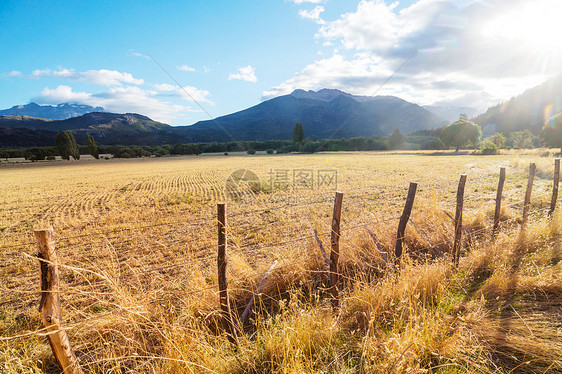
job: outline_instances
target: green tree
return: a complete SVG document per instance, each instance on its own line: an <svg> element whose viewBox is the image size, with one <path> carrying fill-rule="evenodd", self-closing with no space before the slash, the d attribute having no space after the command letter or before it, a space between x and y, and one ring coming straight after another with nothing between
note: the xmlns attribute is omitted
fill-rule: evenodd
<svg viewBox="0 0 562 374"><path fill-rule="evenodd" d="M66 139L66 143L68 147L68 151L70 156L72 156L75 160L79 160L80 158L80 153L78 145L75 138L73 134L70 130L64 131L64 135Z"/></svg>
<svg viewBox="0 0 562 374"><path fill-rule="evenodd" d="M488 138L486 138L480 143L480 147L481 153L485 155L498 154L498 148L496 144Z"/></svg>
<svg viewBox="0 0 562 374"><path fill-rule="evenodd" d="M552 147L560 147L560 152L562 155L562 113L558 113L558 114L550 118L544 125L541 131L540 137L542 142L546 145Z"/></svg>
<svg viewBox="0 0 562 374"><path fill-rule="evenodd" d="M67 143L67 139L64 134L65 133L59 132L57 132L55 136L55 141L57 150L63 160L70 160L70 155L69 148Z"/></svg>
<svg viewBox="0 0 562 374"><path fill-rule="evenodd" d="M395 130L389 138L389 148L392 149L397 149L404 145L406 141L406 137L400 133L399 129L395 129Z"/></svg>
<svg viewBox="0 0 562 374"><path fill-rule="evenodd" d="M456 152L458 152L459 148L469 145L476 147L482 134L480 126L461 117L460 119L445 127L441 131L439 137L446 147L454 147Z"/></svg>
<svg viewBox="0 0 562 374"><path fill-rule="evenodd" d="M55 141L57 149L62 158L66 160L69 160L71 156L76 160L80 160L80 151L78 145L74 136L71 131L68 130L63 132L58 132L55 136Z"/></svg>
<svg viewBox="0 0 562 374"><path fill-rule="evenodd" d="M93 137L89 134L86 135L87 139L87 145L89 154L95 158L95 159L99 159L99 151L96 143Z"/></svg>
<svg viewBox="0 0 562 374"><path fill-rule="evenodd" d="M502 133L498 132L496 132L483 141L488 140L493 143L496 147L498 149L502 149L506 147L506 142L507 142L506 138Z"/></svg>
<svg viewBox="0 0 562 374"><path fill-rule="evenodd" d="M35 148L28 148L25 152L23 157L27 160L34 161L43 160L48 156L50 152L45 148L33 147Z"/></svg>
<svg viewBox="0 0 562 374"><path fill-rule="evenodd" d="M531 131L527 130L513 132L509 134L508 138L507 143L510 148L519 149L530 149L535 148L534 142L535 138ZM555 134L550 134L551 136Z"/></svg>
<svg viewBox="0 0 562 374"><path fill-rule="evenodd" d="M305 135L304 130L302 123L296 123L293 129L293 143L297 144L301 144L304 143L305 139Z"/></svg>

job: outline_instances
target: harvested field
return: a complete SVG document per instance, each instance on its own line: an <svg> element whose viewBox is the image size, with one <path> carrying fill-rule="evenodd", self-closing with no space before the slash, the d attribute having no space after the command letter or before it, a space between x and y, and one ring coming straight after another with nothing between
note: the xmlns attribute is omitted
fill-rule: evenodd
<svg viewBox="0 0 562 374"><path fill-rule="evenodd" d="M299 373L303 372L374 373L531 373L562 372L562 273L560 241L562 218L557 210L551 221L546 216L551 199L554 158L543 150L531 154L514 153L492 156L418 153L327 153L307 155L213 155L186 157L37 163L0 165L0 250L5 260L0 265L2 299L0 303L0 368L7 373L59 371L43 333L37 308L40 297L39 267L33 229L54 227L60 275L63 322L80 363L86 372L140 372ZM227 201L228 268L229 295L234 314L241 315L266 270L275 260L279 263L264 284L249 323L239 327L238 346L231 344L221 327L216 265L217 241L216 202ZM344 193L341 223L340 256L341 291L339 309L331 309L324 261L313 230L329 255L333 200L336 189ZM397 227L410 181L419 183L411 219L406 229L404 258L398 271L384 259L393 253ZM457 184L462 173L467 175L463 219L465 230L458 270L451 264ZM500 167L507 168L500 232L494 242L490 236ZM530 221L521 232L521 215L530 161L538 165L532 192ZM243 168L255 172L260 183L242 185L235 195L224 187L231 172ZM337 184L319 183L321 175L337 175ZM307 181L313 183L291 186L296 179Z"/></svg>

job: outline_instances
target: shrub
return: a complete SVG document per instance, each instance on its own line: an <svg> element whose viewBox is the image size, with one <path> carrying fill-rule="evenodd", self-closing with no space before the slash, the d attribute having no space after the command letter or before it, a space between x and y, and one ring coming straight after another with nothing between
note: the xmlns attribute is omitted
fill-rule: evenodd
<svg viewBox="0 0 562 374"><path fill-rule="evenodd" d="M292 145L287 145L282 147L277 150L277 154L285 154L290 153L295 151L295 147Z"/></svg>
<svg viewBox="0 0 562 374"><path fill-rule="evenodd" d="M247 154L252 155L253 155L257 152L255 151L257 150L251 149L247 151Z"/></svg>
<svg viewBox="0 0 562 374"><path fill-rule="evenodd" d="M269 155L274 153L274 150L272 149L268 149L267 148L266 153Z"/></svg>
<svg viewBox="0 0 562 374"><path fill-rule="evenodd" d="M486 139L482 142L480 150L483 155L487 155L498 154L499 152L497 145L489 139Z"/></svg>
<svg viewBox="0 0 562 374"><path fill-rule="evenodd" d="M319 150L321 143L319 142L307 142L309 143L305 143L300 149L301 152L306 153L313 153Z"/></svg>

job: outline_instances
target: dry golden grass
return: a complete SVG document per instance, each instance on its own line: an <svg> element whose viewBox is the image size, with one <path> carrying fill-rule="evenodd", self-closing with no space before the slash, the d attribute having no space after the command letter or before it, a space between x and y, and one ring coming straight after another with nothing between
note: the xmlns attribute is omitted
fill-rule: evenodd
<svg viewBox="0 0 562 374"><path fill-rule="evenodd" d="M242 155L1 165L0 250L5 260L0 264L0 371L8 373L57 372L46 338L40 334L38 262L34 258L33 229L53 225L57 238L64 323L81 364L88 372L221 373L305 372L372 373L525 373L562 372L562 273L560 241L562 217L557 214L550 222L544 218L552 184L553 159L544 151L487 156L416 153L352 153L252 156ZM272 192L267 183L269 169L338 169L338 189L344 192L340 266L342 274L341 309L332 311L325 286L324 262L313 234L315 228L328 252L333 189ZM250 324L240 327L239 346L232 345L218 327L220 323L216 275L216 201L227 200L229 218L228 271L230 295L235 314L241 314L266 269L276 259L280 264L266 281ZM397 224L410 180L418 183L418 192L406 238L406 256L399 271L388 268L370 233L376 235L385 252L392 252ZM458 271L450 266L453 224L444 211L454 214L456 187L460 173L467 173L464 221L472 236L466 237ZM253 170L262 180L262 192L236 201L224 195L224 183L229 173L241 167ZM499 166L507 167L502 231L493 243L489 237ZM518 224L529 162L537 163L531 221L522 234Z"/></svg>

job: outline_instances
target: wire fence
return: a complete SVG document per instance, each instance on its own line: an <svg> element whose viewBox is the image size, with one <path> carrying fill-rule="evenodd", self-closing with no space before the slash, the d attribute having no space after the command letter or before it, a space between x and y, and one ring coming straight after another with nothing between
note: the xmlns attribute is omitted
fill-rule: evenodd
<svg viewBox="0 0 562 374"><path fill-rule="evenodd" d="M82 234L63 236L56 239L56 246L65 254L67 248L75 251L94 246L92 240L82 240L89 238L102 238L107 246L113 248L111 263L120 277L131 276L151 277L156 282L159 276L175 277L174 270L191 267L212 269L211 262L218 258L215 249L217 245L207 230L217 230L217 218L214 213L200 218L128 226ZM319 233L314 230L321 223L327 227L328 208L315 216L323 218L315 222L302 222L277 240L264 242L257 238L248 238L243 236L249 233L286 228L288 222L287 217L298 216L303 213L295 210L301 208L307 209L335 201L331 196L319 199L275 206L262 206L258 209L236 209L228 217L229 248L228 255L230 261L236 256L245 256L248 263L255 266L228 291L251 295L259 292L256 286L259 279L266 276L272 276L292 267L298 267L298 271L328 275L332 270L312 267L315 257L321 265L320 251L311 254L310 247L321 245L321 238L330 237L333 250L334 233L333 228ZM65 256L57 265L65 274L60 289L64 296L80 295L85 304L96 302L115 309L90 316L78 307L72 316L61 320L66 329L78 328L91 321L118 312L122 307L109 299L114 295L115 281L106 272L95 269L84 260L73 260ZM388 211L399 210L403 201L389 203L387 199L397 197L397 191L374 193L370 191L353 191L346 199L361 202L353 215L339 226L338 218L337 240L342 234L358 236L361 230L369 232L375 246L382 254L365 265L373 269L380 269L375 262L380 260L387 266L393 266L392 257L393 241L382 243L372 231L402 219L404 214L372 213L369 203L384 202ZM153 232L157 238L161 233L156 229L169 228L169 233L181 236L146 243L146 256L153 254L158 247L167 248L184 245L191 257L182 261L165 264L158 263L134 265L126 258L118 258L119 247L124 246L126 250L141 246L138 241L121 238L119 234L126 232ZM454 256L452 250L453 236L437 241L430 239L431 234L426 227L420 228L410 216L410 236L418 234L422 240L410 249L418 253L432 252L432 257L450 258ZM188 270L176 283L175 288L181 288L182 296L197 295L207 292L220 293L222 286L206 276L205 283L192 288L185 287L192 279ZM15 285L0 291L18 296L0 301L0 305L27 303L36 299L37 291ZM550 192L542 192L532 197L535 202L540 200L541 206L528 211L532 221L537 221L543 218L552 207L543 208L544 199L550 196ZM469 247L476 238L491 232L495 224L486 224L466 232L465 247ZM257 271L257 261L249 261L249 254L260 255L261 263L267 263L274 258L281 260L280 265L266 271ZM284 253L275 252L275 248L284 248L309 242L301 251L291 251L297 259L284 260ZM479 208L464 209L474 215L482 211L481 203L496 201L496 195L491 193L472 200L473 204L480 204ZM521 219L519 215L500 220L500 230L516 230ZM0 337L0 342L45 334L44 328L11 336ZM193 233L177 232L178 227L188 230L199 230L207 243L193 247ZM248 218L256 214L268 214L279 211L286 215L281 217L271 217L266 221L255 224L255 219ZM31 254L36 241L0 246L0 250L28 248ZM454 203L440 204L434 206L437 214L447 214L455 223L455 219L447 211L457 207ZM501 206L505 209L520 209L531 203L523 198ZM353 275L344 274L342 269L337 275L346 282L355 282ZM454 184L448 183L430 187L454 189ZM38 257L24 253L27 260L44 261ZM423 214L427 207L418 212ZM70 272L78 277L70 277Z"/></svg>

